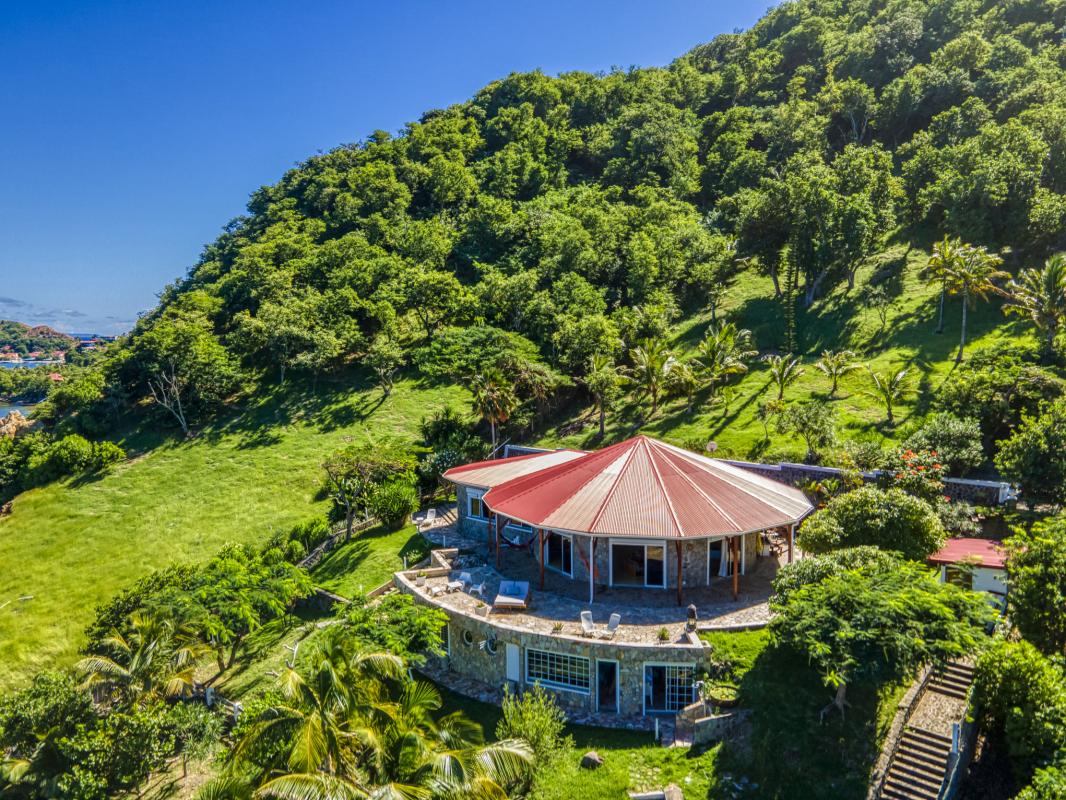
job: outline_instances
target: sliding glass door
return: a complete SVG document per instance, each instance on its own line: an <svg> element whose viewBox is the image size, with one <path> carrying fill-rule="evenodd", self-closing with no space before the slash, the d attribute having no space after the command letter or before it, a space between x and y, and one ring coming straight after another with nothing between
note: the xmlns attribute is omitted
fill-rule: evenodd
<svg viewBox="0 0 1066 800"><path fill-rule="evenodd" d="M610 551L610 573L612 586L627 586L664 588L666 583L665 545L662 541L649 543L611 540Z"/></svg>

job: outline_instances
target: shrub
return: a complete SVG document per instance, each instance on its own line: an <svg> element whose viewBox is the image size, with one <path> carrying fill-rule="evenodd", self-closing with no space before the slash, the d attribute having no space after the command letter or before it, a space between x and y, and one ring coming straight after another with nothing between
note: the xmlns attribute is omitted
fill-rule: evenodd
<svg viewBox="0 0 1066 800"><path fill-rule="evenodd" d="M1009 542L1009 555L1007 565L1010 589L1007 599L1010 618L1023 636L1047 655L1066 655L1066 517L1061 516L1035 524L1031 531L1019 530Z"/></svg>
<svg viewBox="0 0 1066 800"><path fill-rule="evenodd" d="M27 757L39 743L40 737L49 732L57 736L72 736L79 725L90 723L96 718L89 694L79 688L72 674L60 672L44 672L35 676L32 683L24 689L7 694L0 699L0 752L7 752L16 757Z"/></svg>
<svg viewBox="0 0 1066 800"><path fill-rule="evenodd" d="M1049 406L1038 416L1026 416L1020 425L1008 439L999 443L1000 449L994 460L997 468L1004 478L1021 486L1024 496L1028 499L1059 504L1066 502L1066 402L1060 401Z"/></svg>
<svg viewBox="0 0 1066 800"><path fill-rule="evenodd" d="M1066 795L1066 768L1062 765L1060 757L1060 762L1048 767L1037 770L1030 785L1017 794L1014 800L1062 800Z"/></svg>
<svg viewBox="0 0 1066 800"><path fill-rule="evenodd" d="M960 418L950 413L938 413L925 422L905 443L906 448L916 451L932 451L953 475L962 476L981 465L985 459L981 441L981 429L977 420L970 418Z"/></svg>
<svg viewBox="0 0 1066 800"><path fill-rule="evenodd" d="M92 443L92 449L88 468L93 471L103 471L126 458L126 452L118 445L110 441L105 440Z"/></svg>
<svg viewBox="0 0 1066 800"><path fill-rule="evenodd" d="M383 650L403 656L406 661L417 664L423 663L426 653L438 656L444 655L442 632L447 623L447 616L439 609L415 603L411 596L402 594L391 594L374 603L369 602L365 596L356 596L346 608L342 635L354 637L370 649Z"/></svg>
<svg viewBox="0 0 1066 800"><path fill-rule="evenodd" d="M418 506L418 497L414 488L410 483L400 480L392 480L380 484L371 492L369 500L369 509L372 516L376 516L388 529L397 529L403 526L409 516Z"/></svg>
<svg viewBox="0 0 1066 800"><path fill-rule="evenodd" d="M825 508L814 513L799 530L798 544L803 550L812 553L824 553L846 547L869 545L900 552L907 559L922 560L943 545L945 531L935 511L929 504L898 489L882 490L867 486L832 499Z"/></svg>
<svg viewBox="0 0 1066 800"><path fill-rule="evenodd" d="M496 738L501 739L518 738L527 741L534 756L535 765L538 769L543 767L562 750L570 744L569 737L564 736L566 718L550 693L537 684L520 696L507 692L502 703L502 716L496 727Z"/></svg>
<svg viewBox="0 0 1066 800"><path fill-rule="evenodd" d="M886 459L880 481L884 488L897 488L932 505L944 498L944 467L937 453L928 451L915 451L906 449L895 451Z"/></svg>
<svg viewBox="0 0 1066 800"><path fill-rule="evenodd" d="M974 694L975 706L980 719L990 729L1002 733L1017 777L1023 781L1038 767L1045 764L1066 746L1066 676L1061 668L1044 656L1030 642L998 640L978 658L975 671Z"/></svg>
<svg viewBox="0 0 1066 800"><path fill-rule="evenodd" d="M805 558L784 566L779 570L772 583L775 604L786 602L790 593L806 585L818 582L830 576L849 570L860 570L867 573L887 570L897 567L901 561L898 555L873 546L860 546L845 548L821 555Z"/></svg>

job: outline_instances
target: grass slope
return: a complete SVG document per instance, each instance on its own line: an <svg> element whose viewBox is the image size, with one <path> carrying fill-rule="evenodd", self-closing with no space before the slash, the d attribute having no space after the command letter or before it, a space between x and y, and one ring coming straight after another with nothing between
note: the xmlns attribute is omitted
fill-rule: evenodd
<svg viewBox="0 0 1066 800"><path fill-rule="evenodd" d="M862 368L843 378L834 404L840 437L894 443L907 433L910 424L927 414L935 391L953 372L961 325L961 299L947 298L944 334L935 334L938 291L921 280L918 274L929 253L916 248L907 254L901 245L886 252L859 271L856 287L850 293L841 288L807 312L797 312L797 331L805 374L785 392L785 400L826 399L830 382L814 365L823 350L854 350L860 363L882 372L909 365L912 393L896 410L896 425L887 425L881 402L869 394L869 374ZM617 441L639 431L702 450L708 441L716 441L718 455L750 459L783 455L800 460L805 452L800 438L777 434L771 422L769 444L758 416L758 404L777 395L765 364L754 362L749 373L726 388L727 404L697 395L691 410L683 399L670 402L651 420L639 421L648 406L643 402L627 404L610 415L606 441ZM770 280L751 271L739 275L719 316L752 330L760 353L779 347L784 337L781 304L774 299ZM1007 322L997 301L979 304L969 315L967 354L979 348L1003 345L1036 344L1031 332L1020 322ZM706 313L687 317L676 327L673 344L683 359L689 358L711 322ZM593 417L587 412L590 422L581 432L564 437L551 432L540 441L546 445L593 447L598 445ZM862 294L877 274L891 301L884 330L875 309L868 307Z"/></svg>
<svg viewBox="0 0 1066 800"><path fill-rule="evenodd" d="M321 483L319 465L326 453L350 439L416 438L420 417L448 403L466 406L467 395L463 389L431 387L403 380L383 404L378 390L321 384L317 394L300 395L293 387L262 397L191 441L175 442L151 435L125 442L129 451L143 453L99 480L52 485L18 496L11 516L0 520L0 540L4 565L0 577L0 617L0 640L6 656L0 664L0 690L16 685L40 669L69 663L75 658L85 624L91 619L94 607L150 570L178 561L205 559L226 541L256 541L326 508L316 495Z"/></svg>

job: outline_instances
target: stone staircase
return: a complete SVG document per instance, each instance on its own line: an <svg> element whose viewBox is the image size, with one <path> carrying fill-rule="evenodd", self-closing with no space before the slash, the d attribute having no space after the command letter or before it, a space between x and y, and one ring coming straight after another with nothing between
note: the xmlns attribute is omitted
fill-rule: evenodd
<svg viewBox="0 0 1066 800"><path fill-rule="evenodd" d="M964 661L954 661L932 674L918 702L912 707L893 750L890 762L875 796L887 800L939 800L946 778L953 763L953 738L949 732L962 722L973 678L973 665Z"/></svg>
<svg viewBox="0 0 1066 800"><path fill-rule="evenodd" d="M888 772L883 783L880 796L886 800L936 800L941 790L951 750L951 737L907 726L898 744Z"/></svg>

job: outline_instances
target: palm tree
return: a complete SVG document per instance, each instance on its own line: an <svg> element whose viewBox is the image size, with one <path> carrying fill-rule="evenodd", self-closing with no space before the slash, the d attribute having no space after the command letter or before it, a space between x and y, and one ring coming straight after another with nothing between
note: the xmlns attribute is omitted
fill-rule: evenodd
<svg viewBox="0 0 1066 800"><path fill-rule="evenodd" d="M693 396L698 388L698 380L695 372L688 363L678 361L673 367L666 379L666 387L673 395L686 397L687 403L686 411L691 410L693 403Z"/></svg>
<svg viewBox="0 0 1066 800"><path fill-rule="evenodd" d="M624 379L611 357L603 354L594 354L591 359L588 372L584 380L585 385L594 399L599 415L599 438L603 438L605 434L605 428L606 408L616 400L621 392L621 387Z"/></svg>
<svg viewBox="0 0 1066 800"><path fill-rule="evenodd" d="M814 365L831 380L830 398L834 398L837 392L839 379L849 372L856 369L860 366L855 360L856 354L851 350L835 351L825 350L822 354L820 360Z"/></svg>
<svg viewBox="0 0 1066 800"><path fill-rule="evenodd" d="M963 358L966 341L968 308L979 300L986 300L991 293L1004 293L997 287L995 282L1010 277L1008 273L998 269L1003 262L999 256L988 252L985 247L970 247L965 251L963 259L947 272L946 285L947 291L951 294L961 295L963 302L960 344L955 362L960 363Z"/></svg>
<svg viewBox="0 0 1066 800"><path fill-rule="evenodd" d="M632 350L631 356L633 364L631 371L633 382L651 398L651 407L648 417L653 416L657 410L661 394L667 383L670 374L678 362L674 355L662 339L648 337Z"/></svg>
<svg viewBox="0 0 1066 800"><path fill-rule="evenodd" d="M103 640L103 645L112 655L92 654L80 660L75 669L83 675L85 688L105 691L109 696L128 700L161 696L173 697L192 687L196 660L209 651L208 647L194 636L190 629L177 626L172 622L157 615L137 612L130 617L130 630L126 635L116 630Z"/></svg>
<svg viewBox="0 0 1066 800"><path fill-rule="evenodd" d="M768 355L763 359L769 366L771 379L778 389L777 400L783 400L785 389L796 381L806 371L800 367L799 357L790 358L778 355Z"/></svg>
<svg viewBox="0 0 1066 800"><path fill-rule="evenodd" d="M894 423L894 407L899 402L909 393L910 387L907 380L909 373L909 368L902 368L894 373L878 373L871 368L867 367L871 380L872 391L868 392L870 395L880 400L887 410L887 420L890 424Z"/></svg>
<svg viewBox="0 0 1066 800"><path fill-rule="evenodd" d="M1055 340L1066 316L1066 254L1060 253L1049 258L1041 269L1027 269L1021 272L1017 280L1011 281L1008 287L1009 299L1004 311L1028 317L1038 330L1043 333L1045 356L1053 354Z"/></svg>
<svg viewBox="0 0 1066 800"><path fill-rule="evenodd" d="M430 684L411 680L406 673L403 660L390 653L353 653L352 641L341 631L327 638L306 675L290 668L279 678L281 701L258 715L231 753L228 773L201 792L201 798L242 798L251 796L307 800L334 798L420 798L441 797L506 798L505 787L521 778L532 760L527 744L513 739L484 746L480 728L460 713L434 719L441 705L440 693Z"/></svg>
<svg viewBox="0 0 1066 800"><path fill-rule="evenodd" d="M497 426L508 420L518 404L513 387L497 372L473 375L470 386L473 396L473 411L490 424L492 450L496 450L497 440Z"/></svg>
<svg viewBox="0 0 1066 800"><path fill-rule="evenodd" d="M710 389L711 397L715 394L718 383L733 375L743 374L748 371L747 362L756 355L751 331L737 328L734 323L726 323L720 326L712 324L704 338L697 347L697 354L694 360L698 374L706 380Z"/></svg>
<svg viewBox="0 0 1066 800"><path fill-rule="evenodd" d="M933 247L930 259L920 274L928 283L940 283L940 292L938 318L936 333L942 333L944 328L944 313L948 274L958 268L964 260L966 252L969 246L964 244L959 238L950 239L946 234L942 241L938 242Z"/></svg>

